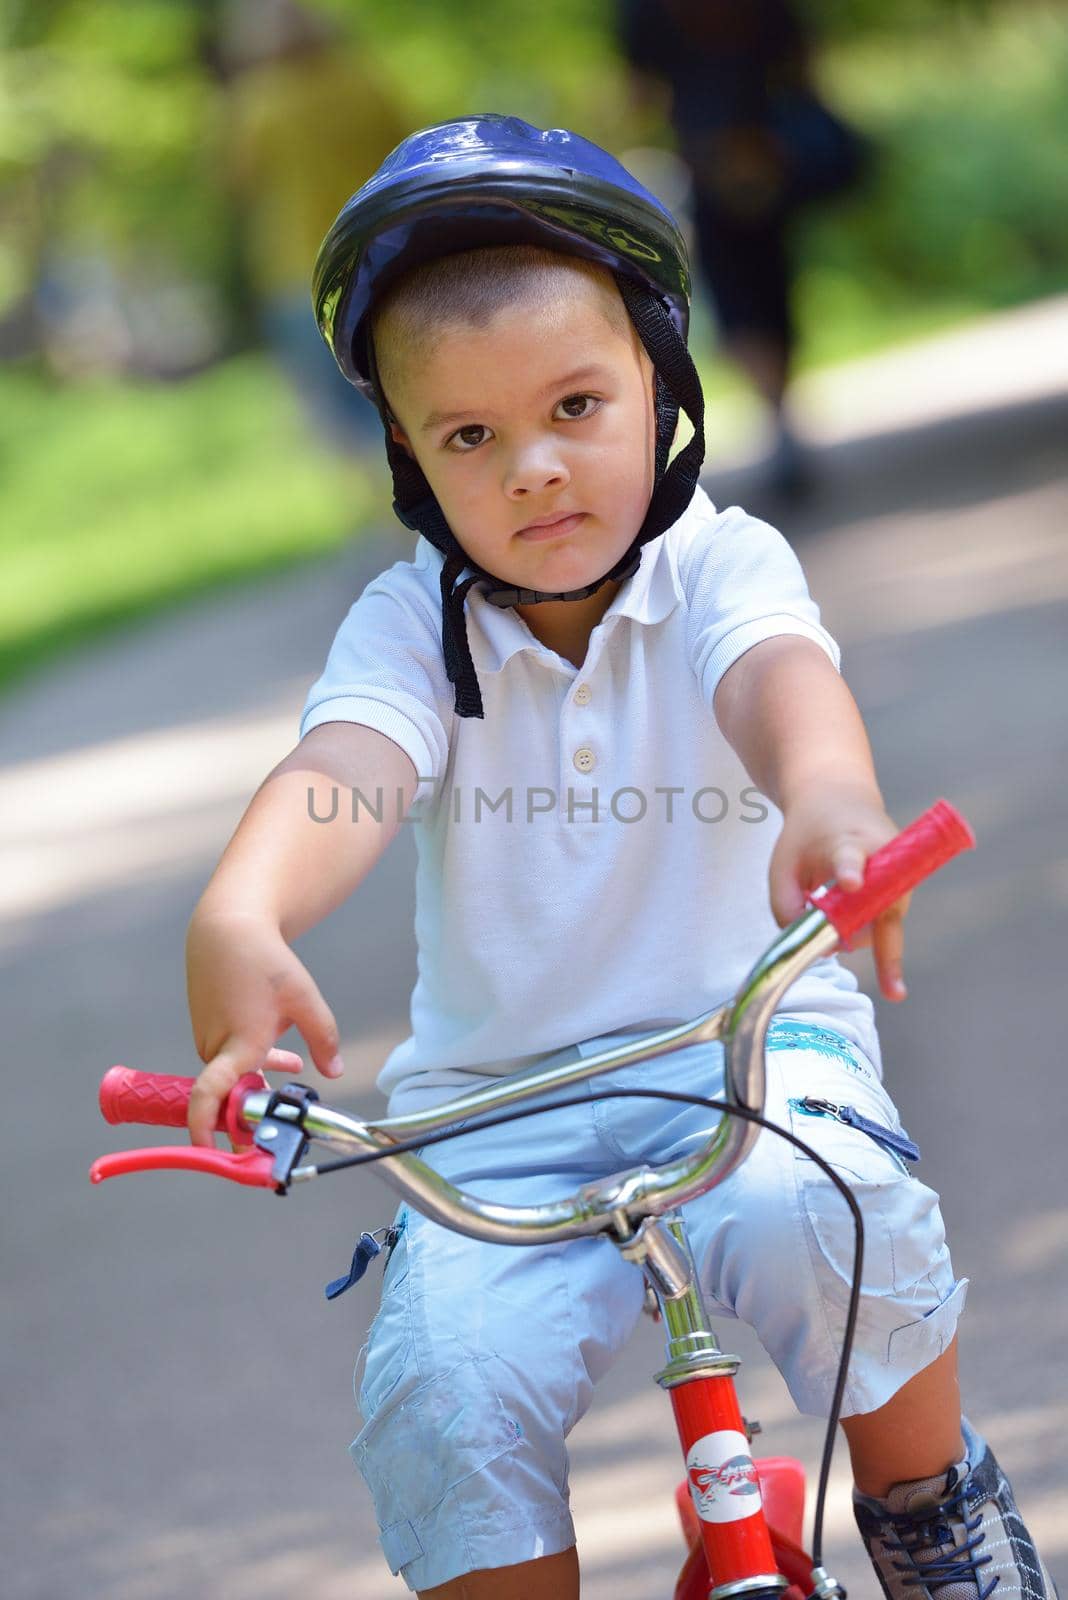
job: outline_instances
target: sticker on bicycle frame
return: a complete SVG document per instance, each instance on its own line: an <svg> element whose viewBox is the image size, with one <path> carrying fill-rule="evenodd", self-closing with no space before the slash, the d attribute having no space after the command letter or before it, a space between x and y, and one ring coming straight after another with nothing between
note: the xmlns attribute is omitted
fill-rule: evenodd
<svg viewBox="0 0 1068 1600"><path fill-rule="evenodd" d="M734 1430L723 1430L702 1436L690 1447L686 1461L688 1482L695 1509L701 1520L718 1523L732 1522L752 1516L762 1508L762 1499L756 1470L745 1435Z"/></svg>

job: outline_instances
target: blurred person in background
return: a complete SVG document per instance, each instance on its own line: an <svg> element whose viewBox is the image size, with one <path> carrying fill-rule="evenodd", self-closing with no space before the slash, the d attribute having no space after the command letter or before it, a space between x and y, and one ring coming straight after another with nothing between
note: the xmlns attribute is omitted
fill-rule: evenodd
<svg viewBox="0 0 1068 1600"><path fill-rule="evenodd" d="M306 288L321 240L357 177L369 176L412 126L365 50L355 51L332 20L295 0L234 0L224 9L218 45L219 65L227 80L224 132L226 172L239 213L244 269L257 302L261 332L300 394L315 433L329 446L359 457L381 448L381 426L360 397L339 374L318 333Z"/></svg>
<svg viewBox="0 0 1068 1600"><path fill-rule="evenodd" d="M768 406L775 428L769 465L773 489L786 496L797 497L810 486L810 469L787 418L785 398L798 337L792 305L791 223L798 212L814 202L851 190L861 178L869 159L867 143L828 109L815 92L810 71L810 47L800 15L788 0L617 0L619 36L634 73L636 95L645 100L654 84L669 90L671 121L693 182L693 222L698 261L710 292L725 354L746 376Z"/></svg>

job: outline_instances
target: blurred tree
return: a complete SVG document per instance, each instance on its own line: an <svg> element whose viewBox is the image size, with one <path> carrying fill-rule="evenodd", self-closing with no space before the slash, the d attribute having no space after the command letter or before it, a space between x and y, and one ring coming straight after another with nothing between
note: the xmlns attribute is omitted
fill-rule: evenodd
<svg viewBox="0 0 1068 1600"><path fill-rule="evenodd" d="M88 327L122 323L115 336L150 341L146 362L162 357L150 347L160 322L152 307L169 303L189 336L166 359L194 367L211 344L213 320L226 313L229 346L249 332L238 323L244 303L233 217L216 160L222 86L209 44L219 0L6 0L0 19L0 355L25 349L34 320L69 314L80 293L89 297ZM870 204L853 206L813 235L841 281L988 305L1062 284L1068 252L1068 212L1063 204L1068 14L1055 0L800 0L828 47L817 67L840 106L892 152ZM536 123L571 125L617 151L671 138L653 108L627 114L623 64L612 46L611 0L499 0L458 10L452 0L310 0L344 30L366 35L385 82L422 122L479 109L507 109Z"/></svg>
<svg viewBox="0 0 1068 1600"><path fill-rule="evenodd" d="M203 317L210 320L211 286L224 276L226 241L222 202L207 160L215 103L211 84L197 56L198 7L187 0L48 0L43 5L17 6L11 17L3 69L7 84L0 116L0 171L4 184L0 215L14 224L7 232L10 253L2 271L7 300L28 300L40 323L78 300L82 284L96 284L98 325L106 299L118 300L121 280L133 300L185 293L184 314L188 328L197 321L190 302L198 287L204 298Z"/></svg>

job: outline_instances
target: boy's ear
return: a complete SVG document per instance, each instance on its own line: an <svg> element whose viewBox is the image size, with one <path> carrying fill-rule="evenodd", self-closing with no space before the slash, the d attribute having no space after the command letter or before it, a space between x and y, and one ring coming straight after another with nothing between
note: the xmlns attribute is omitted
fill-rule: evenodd
<svg viewBox="0 0 1068 1600"><path fill-rule="evenodd" d="M410 458L415 459L409 438L394 418L391 417L389 423L391 437L405 452Z"/></svg>

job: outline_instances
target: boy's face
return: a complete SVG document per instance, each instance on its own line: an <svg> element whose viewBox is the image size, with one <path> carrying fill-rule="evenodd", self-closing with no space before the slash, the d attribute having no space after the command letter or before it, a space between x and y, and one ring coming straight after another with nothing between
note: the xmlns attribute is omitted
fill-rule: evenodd
<svg viewBox="0 0 1068 1600"><path fill-rule="evenodd" d="M527 299L496 314L487 326L447 325L427 353L389 352L384 366L386 388L397 423L393 435L414 454L466 555L488 571L517 586L556 592L582 587L604 576L628 549L644 520L654 484L655 438L654 373L610 279L567 273L563 291Z"/></svg>

